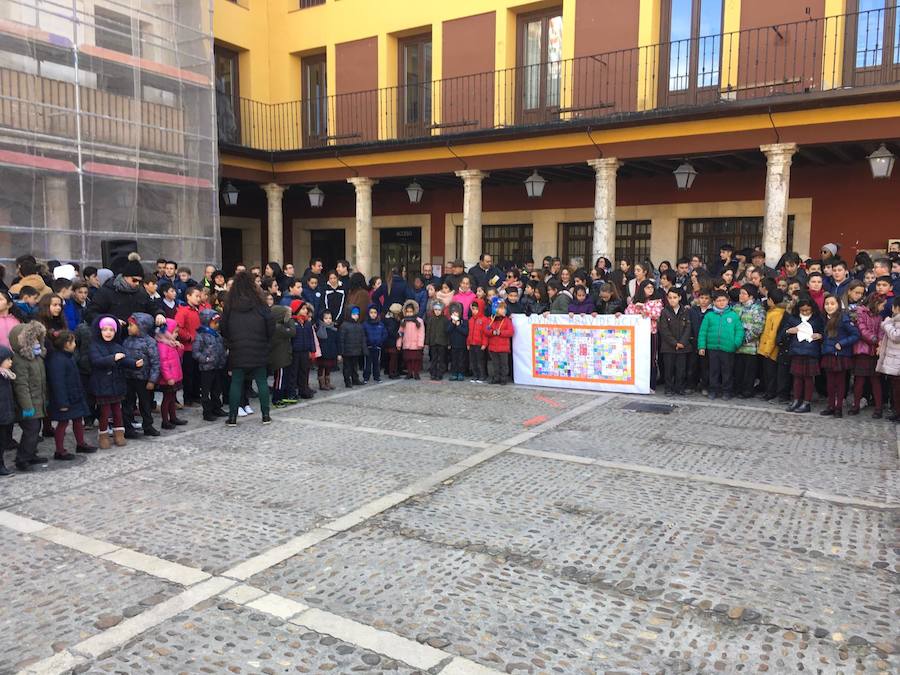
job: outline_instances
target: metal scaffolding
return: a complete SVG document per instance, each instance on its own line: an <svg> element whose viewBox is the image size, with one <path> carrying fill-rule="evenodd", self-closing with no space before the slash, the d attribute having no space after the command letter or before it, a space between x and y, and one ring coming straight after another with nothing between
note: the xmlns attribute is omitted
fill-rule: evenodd
<svg viewBox="0 0 900 675"><path fill-rule="evenodd" d="M133 240L144 261L162 257L194 268L219 260L217 157L212 21L212 0L6 0L0 4L0 263L30 252L38 258L99 264L104 242L113 253L134 247L114 243Z"/></svg>

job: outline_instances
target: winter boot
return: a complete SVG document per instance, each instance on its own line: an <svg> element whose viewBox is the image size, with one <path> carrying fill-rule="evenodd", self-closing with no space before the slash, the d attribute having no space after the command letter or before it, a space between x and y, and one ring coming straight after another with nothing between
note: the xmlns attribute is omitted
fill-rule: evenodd
<svg viewBox="0 0 900 675"><path fill-rule="evenodd" d="M106 431L99 431L98 436L98 447L101 449L110 449L112 444L110 437Z"/></svg>
<svg viewBox="0 0 900 675"><path fill-rule="evenodd" d="M125 431L124 428L114 428L114 442L116 446L121 447L127 446L126 445Z"/></svg>

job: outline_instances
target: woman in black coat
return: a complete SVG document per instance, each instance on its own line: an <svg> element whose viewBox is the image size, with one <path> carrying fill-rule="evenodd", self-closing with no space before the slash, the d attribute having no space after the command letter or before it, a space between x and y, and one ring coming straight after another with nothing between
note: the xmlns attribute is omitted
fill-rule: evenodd
<svg viewBox="0 0 900 675"><path fill-rule="evenodd" d="M227 422L228 426L236 426L238 409L244 387L244 382L247 377L255 381L258 390L263 424L270 423L270 398L267 380L267 367L271 341L275 328L275 320L260 290L249 273L241 272L235 276L232 286L225 298L220 327L220 331L229 350L229 368L232 374L229 392L229 414Z"/></svg>
<svg viewBox="0 0 900 675"><path fill-rule="evenodd" d="M383 314L390 305L395 304L403 305L408 299L413 299L413 295L402 274L402 269L396 267L392 272L391 277L376 290L372 297L372 302L378 306L380 314ZM365 307L360 307L361 311L365 311Z"/></svg>

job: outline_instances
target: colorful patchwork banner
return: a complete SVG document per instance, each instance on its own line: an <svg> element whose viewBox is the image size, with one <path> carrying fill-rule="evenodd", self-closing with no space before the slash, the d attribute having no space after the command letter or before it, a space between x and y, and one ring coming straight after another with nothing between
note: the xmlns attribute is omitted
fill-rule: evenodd
<svg viewBox="0 0 900 675"><path fill-rule="evenodd" d="M555 387L638 393L649 393L650 353L650 320L642 317L605 315L593 317L589 315L565 315L535 316L513 315L515 333L513 344L514 379L516 383Z"/></svg>

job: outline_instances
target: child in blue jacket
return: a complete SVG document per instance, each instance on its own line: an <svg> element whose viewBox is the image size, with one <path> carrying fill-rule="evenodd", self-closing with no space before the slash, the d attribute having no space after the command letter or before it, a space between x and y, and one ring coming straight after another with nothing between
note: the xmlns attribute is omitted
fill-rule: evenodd
<svg viewBox="0 0 900 675"><path fill-rule="evenodd" d="M825 327L822 343L821 369L826 373L827 397L827 406L820 414L826 416L842 417L843 402L846 394L846 373L853 368L853 346L860 338L859 329L854 325L837 296L826 294L823 305Z"/></svg>
<svg viewBox="0 0 900 675"><path fill-rule="evenodd" d="M368 382L370 375L376 383L381 383L381 372L380 368L382 348L388 336L388 332L380 317L378 307L374 304L370 304L367 310L367 319L363 324L366 340L366 353L363 376L363 382Z"/></svg>

